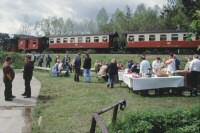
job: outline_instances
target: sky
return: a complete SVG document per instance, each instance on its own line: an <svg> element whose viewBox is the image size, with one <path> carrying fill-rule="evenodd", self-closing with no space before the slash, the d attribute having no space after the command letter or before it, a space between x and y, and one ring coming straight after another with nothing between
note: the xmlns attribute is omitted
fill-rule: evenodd
<svg viewBox="0 0 200 133"><path fill-rule="evenodd" d="M120 10L125 10L126 5L130 6L133 12L136 8L138 4L144 3L146 6L153 7L157 4L160 8L161 7L165 4L167 0L0 0L0 32L13 34L18 32L22 24L33 24L37 21L42 20L40 19L50 17L52 16L63 17L64 19L71 18L77 21L85 19L95 19L96 16L99 10L103 7L106 9L109 15L113 14L117 8L122 9Z"/></svg>

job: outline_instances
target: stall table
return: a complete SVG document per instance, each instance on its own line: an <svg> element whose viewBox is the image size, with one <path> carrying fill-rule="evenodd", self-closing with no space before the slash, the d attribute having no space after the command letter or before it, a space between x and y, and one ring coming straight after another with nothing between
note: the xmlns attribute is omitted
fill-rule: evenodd
<svg viewBox="0 0 200 133"><path fill-rule="evenodd" d="M161 77L145 77L135 78L131 75L133 74L126 74L122 72L119 72L118 74L119 80L124 82L129 88L133 89L133 91L146 90L154 89L167 88L173 88L184 87L184 76L177 76Z"/></svg>
<svg viewBox="0 0 200 133"><path fill-rule="evenodd" d="M132 78L132 88L134 91L143 90L157 89L166 88L173 88L184 87L184 76L171 76L167 77L155 77L147 78L143 77L141 78Z"/></svg>

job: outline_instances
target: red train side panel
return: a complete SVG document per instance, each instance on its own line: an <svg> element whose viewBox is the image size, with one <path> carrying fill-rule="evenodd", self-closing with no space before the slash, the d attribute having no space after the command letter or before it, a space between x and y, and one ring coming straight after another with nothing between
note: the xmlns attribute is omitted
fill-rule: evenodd
<svg viewBox="0 0 200 133"><path fill-rule="evenodd" d="M89 48L101 49L108 48L110 47L110 43L66 43L68 44L62 43L64 44L58 43L56 43L52 45L49 45L49 48L64 49L62 48L67 49L78 49L76 48L80 49Z"/></svg>
<svg viewBox="0 0 200 133"><path fill-rule="evenodd" d="M152 41L144 42L146 41L142 42L128 42L128 46L126 47L131 48L198 48L198 47L200 44L200 40L195 40L197 41Z"/></svg>
<svg viewBox="0 0 200 133"><path fill-rule="evenodd" d="M37 38L30 38L28 42L28 50L37 50L41 47L38 47L42 44L39 43L39 39Z"/></svg>

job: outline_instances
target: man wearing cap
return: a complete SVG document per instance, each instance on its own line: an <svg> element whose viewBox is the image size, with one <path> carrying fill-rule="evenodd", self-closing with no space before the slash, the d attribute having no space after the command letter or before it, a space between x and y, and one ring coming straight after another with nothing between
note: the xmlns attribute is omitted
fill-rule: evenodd
<svg viewBox="0 0 200 133"><path fill-rule="evenodd" d="M31 88L30 83L32 79L34 66L33 65L32 61L31 60L31 56L26 56L25 59L25 63L24 67L23 76L25 83L25 92L21 95L26 97L23 98L31 98Z"/></svg>

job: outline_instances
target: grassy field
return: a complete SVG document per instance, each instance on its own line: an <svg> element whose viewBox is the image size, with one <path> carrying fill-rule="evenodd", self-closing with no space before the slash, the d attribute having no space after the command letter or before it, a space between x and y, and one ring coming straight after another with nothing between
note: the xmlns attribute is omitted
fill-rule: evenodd
<svg viewBox="0 0 200 133"><path fill-rule="evenodd" d="M94 76L92 82L93 83L84 83L82 78L80 83L75 83L73 80L73 74L69 77L58 77L60 78L50 77L50 73L44 72L35 72L35 76L41 81L42 85L41 91L37 107L33 110L33 133L87 133L89 130L91 122L91 117L93 113L114 103L122 99L126 99L128 103L128 107L124 111L119 113L118 119L122 119L131 112L136 111L169 111L174 110L178 108L185 109L190 109L195 106L199 106L199 97L180 97L174 96L152 97L144 97L129 92L127 87L123 85L122 86L116 85L114 89L110 89L106 88L106 84L98 81ZM109 125L111 121L111 113L109 113L104 115L105 122ZM38 120L41 115L42 121L40 126L38 126Z"/></svg>

